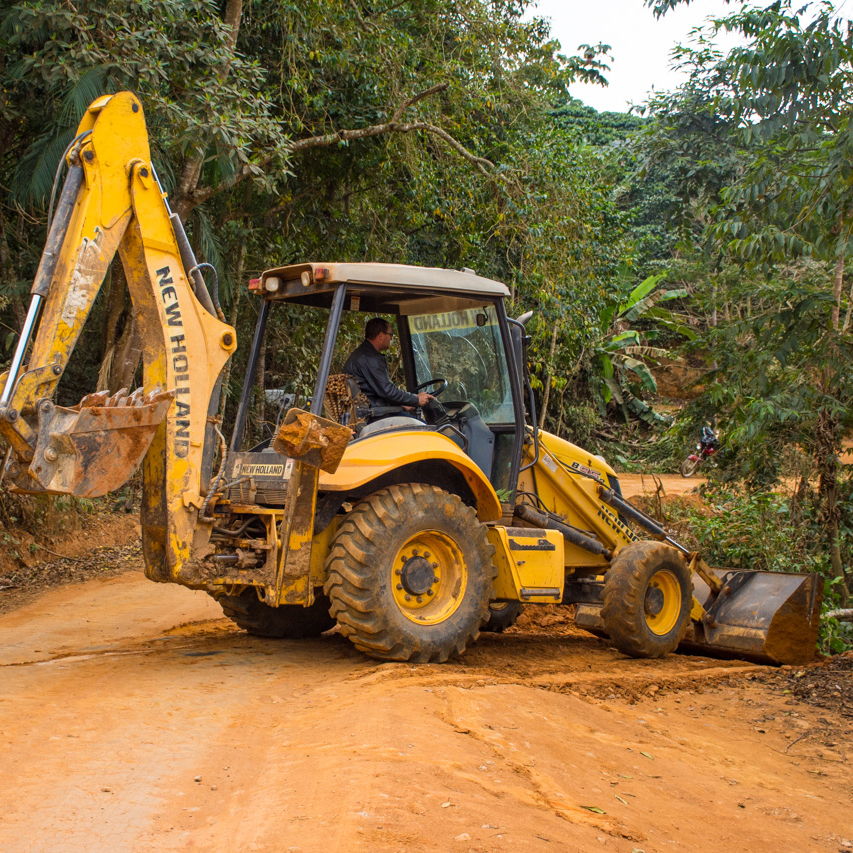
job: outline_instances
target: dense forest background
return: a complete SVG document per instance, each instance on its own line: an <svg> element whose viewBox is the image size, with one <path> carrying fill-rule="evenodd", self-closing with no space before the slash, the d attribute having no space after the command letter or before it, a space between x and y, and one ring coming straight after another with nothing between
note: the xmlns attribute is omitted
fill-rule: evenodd
<svg viewBox="0 0 853 853"><path fill-rule="evenodd" d="M839 459L850 427L853 291L847 270L853 225L852 28L830 2L794 6L787 0L756 8L733 1L729 16L711 22L673 57L689 72L686 83L627 114L598 113L570 96L575 80L607 83L607 45L559 45L525 0L141 0L43 0L2 5L0 27L0 370L13 351L43 243L53 178L85 107L100 94L132 89L144 103L156 168L201 260L217 266L226 313L248 342L258 310L246 296L246 281L267 267L309 259L395 262L474 269L511 287L511 314L533 310L531 367L541 425L638 470L674 470L705 422L721 427L725 451L712 496L718 511L691 519L704 548L724 565L821 571L830 603L848 603L853 536L850 480ZM71 403L93 388L133 386L141 345L119 265L109 275L61 391ZM321 330L287 315L272 328L261 369L271 373L312 360ZM233 365L223 404L232 411L247 355L244 345ZM844 625L828 620L827 647L841 648L849 638ZM718 31L738 32L742 46L723 53L714 43ZM675 376L678 403L660 399L657 381ZM648 0L659 16L681 0ZM254 413L256 424L267 417L260 397Z"/></svg>

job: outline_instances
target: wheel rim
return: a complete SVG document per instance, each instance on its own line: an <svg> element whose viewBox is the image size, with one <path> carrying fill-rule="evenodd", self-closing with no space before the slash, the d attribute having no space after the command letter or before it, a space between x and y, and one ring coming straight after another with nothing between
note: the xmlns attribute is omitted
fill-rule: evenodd
<svg viewBox="0 0 853 853"><path fill-rule="evenodd" d="M678 623L682 601L681 589L677 578L670 570L660 570L652 576L647 587L644 604L646 624L655 635L665 635L675 628Z"/></svg>
<svg viewBox="0 0 853 853"><path fill-rule="evenodd" d="M426 625L441 623L451 616L461 603L468 580L467 568L462 551L453 539L438 531L430 530L419 532L408 539L395 555L391 567L391 579L394 601L405 617L416 624Z"/></svg>

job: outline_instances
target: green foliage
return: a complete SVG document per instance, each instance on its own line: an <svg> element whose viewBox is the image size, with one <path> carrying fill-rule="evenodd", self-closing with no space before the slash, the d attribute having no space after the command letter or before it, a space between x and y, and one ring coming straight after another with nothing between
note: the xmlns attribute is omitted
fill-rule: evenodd
<svg viewBox="0 0 853 853"><path fill-rule="evenodd" d="M841 590L842 580L835 576L827 551L827 543L820 516L818 497L804 488L794 497L768 491L745 492L737 487L718 485L707 488L703 504L681 501L671 503L667 509L671 521L684 524L704 557L712 565L747 570L817 573L824 578L824 613L838 607L843 598ZM853 647L853 633L850 625L833 618L822 618L818 646L824 653L841 653ZM845 500L840 538L842 559L849 562L853 555L853 512L846 501L852 489L848 479L844 484Z"/></svg>
<svg viewBox="0 0 853 853"><path fill-rule="evenodd" d="M841 654L853 650L853 623L846 621L841 621L836 618L825 615L831 608L825 604L823 608L824 614L821 620L818 637L818 648L825 654ZM833 594L838 584L838 578L836 582L825 581L825 601L832 601L837 597Z"/></svg>
<svg viewBox="0 0 853 853"><path fill-rule="evenodd" d="M684 503L679 511L689 522L688 527L697 540L702 555L710 565L747 570L794 572L824 572L829 568L826 557L813 549L808 523L801 514L792 513L791 500L773 492L742 492L735 488L718 485L705 492L705 505L700 507L689 503Z"/></svg>
<svg viewBox="0 0 853 853"><path fill-rule="evenodd" d="M601 369L596 379L599 384L592 384L593 392L603 407L612 400L620 406L627 422L629 410L642 419L650 423L666 421L636 397L644 392L654 394L657 390L657 384L646 360L654 361L668 354L666 349L649 345L657 333L654 327L643 334L629 326L655 310L655 320L663 326L677 327L677 323L669 312L660 307L660 303L684 296L684 289L658 290L664 274L650 276L624 295L624 282L630 281L628 270L622 268L622 287L617 287L601 313L602 324L599 329L599 337L587 345ZM693 335L685 328L686 334Z"/></svg>

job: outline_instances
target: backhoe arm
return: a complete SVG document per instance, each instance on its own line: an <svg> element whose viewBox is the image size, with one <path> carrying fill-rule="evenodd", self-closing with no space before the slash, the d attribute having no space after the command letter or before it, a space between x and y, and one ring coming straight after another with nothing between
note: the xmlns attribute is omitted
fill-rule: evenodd
<svg viewBox="0 0 853 853"><path fill-rule="evenodd" d="M67 158L69 170L32 290L32 303L10 369L0 380L0 434L9 446L4 473L7 485L18 491L95 497L119 487L133 475L143 457L144 484L142 522L147 575L156 580L173 580L187 558L206 490L216 439L214 428L219 374L236 347L235 330L217 318L178 219L171 214L152 167L142 107L132 93L100 97L87 109ZM123 263L143 346L143 388L131 395L90 394L72 409L56 406L52 399L116 251Z"/></svg>

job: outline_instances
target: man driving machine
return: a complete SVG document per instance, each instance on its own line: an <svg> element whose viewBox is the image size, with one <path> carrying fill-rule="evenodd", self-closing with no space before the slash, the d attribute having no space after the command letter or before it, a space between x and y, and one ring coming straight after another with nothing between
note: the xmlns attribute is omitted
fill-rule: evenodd
<svg viewBox="0 0 853 853"><path fill-rule="evenodd" d="M348 358L343 368L344 372L355 377L361 390L365 394L372 406L381 407L398 406L411 410L418 406L425 406L436 398L426 392L412 393L397 387L390 380L385 352L389 349L393 336L391 325L381 317L374 317L367 322L365 328L365 340Z"/></svg>

